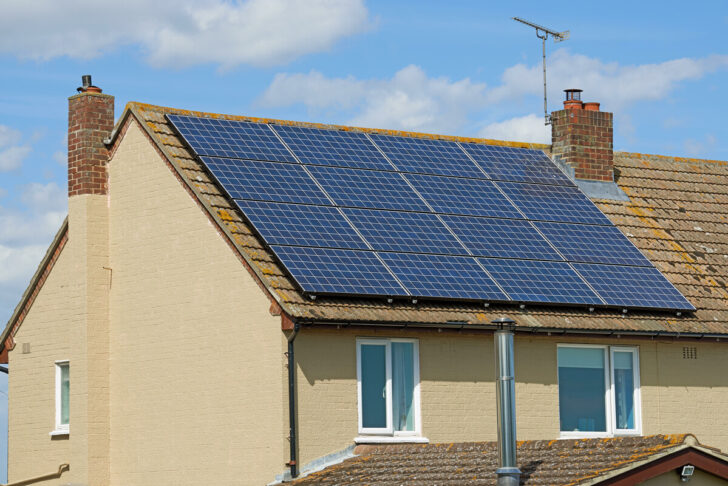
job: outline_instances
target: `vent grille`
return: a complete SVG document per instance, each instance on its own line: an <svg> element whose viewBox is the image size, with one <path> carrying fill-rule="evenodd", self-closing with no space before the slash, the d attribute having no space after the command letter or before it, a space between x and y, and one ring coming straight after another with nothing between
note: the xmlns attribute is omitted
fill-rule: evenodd
<svg viewBox="0 0 728 486"><path fill-rule="evenodd" d="M683 359L697 359L697 348L695 347L683 347L682 355Z"/></svg>

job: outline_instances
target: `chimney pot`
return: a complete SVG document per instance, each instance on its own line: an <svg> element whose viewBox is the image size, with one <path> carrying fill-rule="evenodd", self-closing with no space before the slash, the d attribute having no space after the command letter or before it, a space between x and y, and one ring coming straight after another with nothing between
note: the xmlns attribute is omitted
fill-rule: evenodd
<svg viewBox="0 0 728 486"><path fill-rule="evenodd" d="M589 111L599 111L600 107L600 103L596 102L587 102L583 104L583 109Z"/></svg>
<svg viewBox="0 0 728 486"><path fill-rule="evenodd" d="M77 92L81 93L85 92L98 93L102 93L102 89L98 87L92 85L92 79L91 75L82 75L82 87L77 88Z"/></svg>

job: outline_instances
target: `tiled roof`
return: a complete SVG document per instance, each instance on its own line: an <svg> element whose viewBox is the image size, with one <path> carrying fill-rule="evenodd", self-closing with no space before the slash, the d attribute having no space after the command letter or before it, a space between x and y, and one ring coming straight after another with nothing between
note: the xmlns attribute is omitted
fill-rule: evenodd
<svg viewBox="0 0 728 486"><path fill-rule="evenodd" d="M602 210L698 309L693 315L679 316L667 314L631 311L625 315L606 310L591 311L581 308L493 306L488 308L468 303L422 302L415 304L404 302L387 303L384 299L320 297L314 301L305 298L245 222L242 216L172 130L164 115L168 113L311 126L311 124L200 113L135 103L127 105L127 114L134 114L158 146L234 241L235 246L286 315L303 322L429 324L462 323L465 327L483 325L506 313L522 327L545 330L571 330L728 335L728 224L728 163L615 152L615 164L619 185L631 198L630 202L595 201ZM548 150L549 146L485 140L459 139L474 142L528 147ZM432 135L330 126L328 127L422 137L436 137Z"/></svg>
<svg viewBox="0 0 728 486"><path fill-rule="evenodd" d="M372 446L359 446L354 450L357 456L291 483L296 486L317 485L375 484L380 485L495 485L498 462L497 446L495 442L481 443L431 444L396 444ZM697 444L692 436L680 435L656 435L643 437L628 437L604 439L586 439L518 442L517 451L517 464L521 472L521 485L566 486L583 484L652 457L686 448L688 443Z"/></svg>

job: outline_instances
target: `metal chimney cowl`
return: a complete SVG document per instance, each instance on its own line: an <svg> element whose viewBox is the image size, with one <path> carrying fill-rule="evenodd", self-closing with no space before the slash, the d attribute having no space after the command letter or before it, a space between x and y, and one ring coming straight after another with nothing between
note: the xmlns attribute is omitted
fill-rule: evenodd
<svg viewBox="0 0 728 486"><path fill-rule="evenodd" d="M514 334L510 328L516 323L506 317L492 322L502 327L494 335L496 378L497 419L497 429L499 466L496 471L497 477L497 486L519 486L521 473L517 466L516 457L516 420L515 397L514 356Z"/></svg>

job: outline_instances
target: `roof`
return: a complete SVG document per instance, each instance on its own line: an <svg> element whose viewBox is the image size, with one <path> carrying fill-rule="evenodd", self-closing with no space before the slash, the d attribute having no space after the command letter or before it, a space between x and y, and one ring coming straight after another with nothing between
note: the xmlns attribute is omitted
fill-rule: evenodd
<svg viewBox="0 0 728 486"><path fill-rule="evenodd" d="M655 435L643 437L539 441L518 442L517 459L522 485L543 485L556 486L601 484L608 479L618 485L617 479L641 471L651 463L688 450L696 452L723 470L728 472L728 458L717 451L700 445L692 435ZM293 482L294 485L360 484L477 485L495 485L498 462L497 446L495 442L436 444L395 444L371 446L359 446L354 450L357 456ZM657 475L662 472L653 470L650 474ZM671 462L667 467L674 468ZM636 484L632 481L624 484Z"/></svg>
<svg viewBox="0 0 728 486"><path fill-rule="evenodd" d="M367 298L319 297L314 301L307 299L277 263L273 255L244 220L242 215L175 133L165 118L166 114L174 114L363 131L413 137L423 137L543 149L548 151L549 146L543 145L325 125L195 112L130 102L120 121L122 125L129 115L135 115L149 135L229 236L242 257L284 314L299 322L348 324L383 323L407 325L458 325L468 328L486 324L507 312L521 327L536 330L569 330L708 335L728 335L728 224L728 162L679 158L619 152L615 152L615 176L617 184L630 196L630 201L595 200L596 204L678 289L698 310L692 315L680 316L651 312L633 312L623 315L607 310L588 311L584 309L530 306L523 309L511 306L485 308L478 304L438 302L387 302L383 299Z"/></svg>

